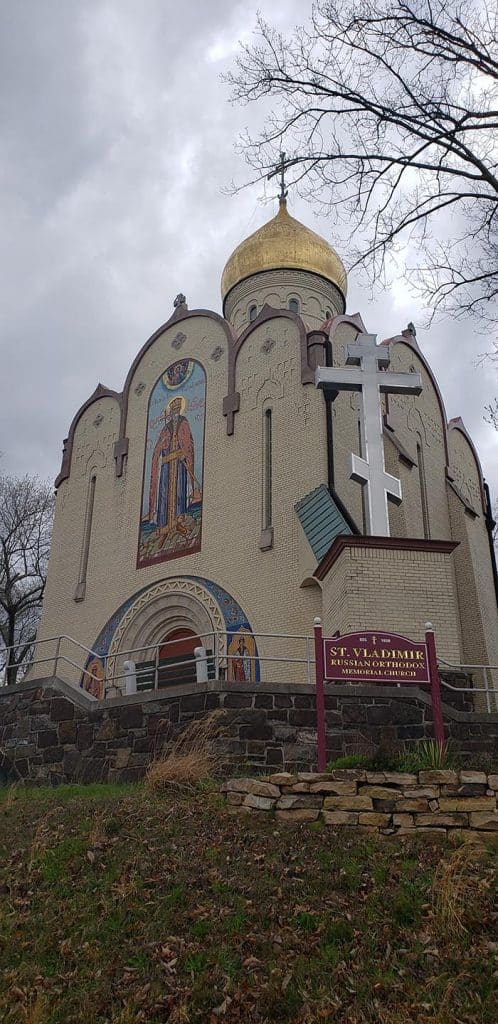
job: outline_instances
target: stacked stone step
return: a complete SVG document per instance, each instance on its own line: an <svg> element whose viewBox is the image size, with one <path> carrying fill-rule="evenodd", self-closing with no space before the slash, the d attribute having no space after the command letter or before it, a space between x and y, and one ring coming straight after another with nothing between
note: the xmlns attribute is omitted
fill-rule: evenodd
<svg viewBox="0 0 498 1024"><path fill-rule="evenodd" d="M278 821L303 822L320 821L335 828L349 827L389 834L405 835L415 832L445 833L456 829L481 833L498 832L498 774L489 774L479 771L426 770L413 774L389 771L371 771L360 769L342 769L324 773L300 772L296 773L280 772L259 778L237 778L229 780L222 787L230 813L273 812Z"/></svg>

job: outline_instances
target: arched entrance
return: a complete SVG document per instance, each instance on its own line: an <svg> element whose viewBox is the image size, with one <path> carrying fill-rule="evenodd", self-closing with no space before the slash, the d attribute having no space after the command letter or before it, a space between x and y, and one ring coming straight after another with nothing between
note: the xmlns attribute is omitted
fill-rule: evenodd
<svg viewBox="0 0 498 1024"><path fill-rule="evenodd" d="M107 681L117 679L122 687L125 660L133 660L137 671L137 691L150 690L157 686L157 663L159 652L173 638L185 642L187 646L182 651L180 643L176 651L187 657L196 646L203 646L207 653L208 679L224 678L227 671L227 648L233 654L240 654L240 633L252 659L247 670L247 652L241 651L244 680L258 682L260 677L257 650L250 623L241 607L221 586L201 577L172 577L143 588L121 605L108 621L95 642L93 649L102 662ZM173 685L165 671L163 686ZM168 658L167 649L162 652Z"/></svg>
<svg viewBox="0 0 498 1024"><path fill-rule="evenodd" d="M191 629L184 627L180 627L169 631L162 640L158 653L158 687L192 683L196 681L196 670L194 656L194 649L202 644L200 637Z"/></svg>

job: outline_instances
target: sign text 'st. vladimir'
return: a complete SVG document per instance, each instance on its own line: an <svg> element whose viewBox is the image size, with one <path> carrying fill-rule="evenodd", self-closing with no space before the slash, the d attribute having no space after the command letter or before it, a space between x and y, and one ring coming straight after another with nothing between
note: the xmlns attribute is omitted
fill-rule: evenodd
<svg viewBox="0 0 498 1024"><path fill-rule="evenodd" d="M430 679L426 644L415 642L398 634L369 632L347 634L334 638L323 639L324 655L324 678L328 680L341 681L397 683L429 683Z"/></svg>

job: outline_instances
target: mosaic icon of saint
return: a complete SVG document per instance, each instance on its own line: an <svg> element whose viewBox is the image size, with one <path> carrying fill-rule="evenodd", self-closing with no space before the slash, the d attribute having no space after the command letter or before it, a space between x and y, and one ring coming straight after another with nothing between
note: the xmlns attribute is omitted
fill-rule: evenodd
<svg viewBox="0 0 498 1024"><path fill-rule="evenodd" d="M240 636L236 650L235 655L232 659L232 673L234 681L250 681L251 675L251 664L249 651L243 636Z"/></svg>
<svg viewBox="0 0 498 1024"><path fill-rule="evenodd" d="M201 496L194 473L194 443L188 420L184 415L186 403L184 396L177 396L170 400L164 411L165 424L155 445L152 460L149 499L149 520L155 523L158 529L172 529L187 511L190 501L199 501Z"/></svg>
<svg viewBox="0 0 498 1024"><path fill-rule="evenodd" d="M102 699L104 695L105 668L100 658L93 658L88 664L82 680L80 684L83 689L98 699Z"/></svg>

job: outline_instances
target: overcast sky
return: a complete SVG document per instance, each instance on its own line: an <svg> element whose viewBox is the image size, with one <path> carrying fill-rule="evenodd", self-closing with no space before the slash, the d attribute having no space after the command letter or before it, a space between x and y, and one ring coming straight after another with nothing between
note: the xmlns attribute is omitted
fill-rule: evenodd
<svg viewBox="0 0 498 1024"><path fill-rule="evenodd" d="M62 441L76 410L99 382L120 391L130 363L147 337L172 314L172 302L179 290L186 294L190 308L207 307L220 312L219 280L225 262L235 245L270 217L277 207L266 202L262 185L228 196L223 190L234 179L249 177L243 158L235 153L236 138L247 124L254 132L265 112L256 105L243 109L229 105L221 73L232 65L240 39L250 39L258 11L285 31L307 16L308 0L0 0L0 278L2 361L0 411L1 471L54 478L59 469ZM418 342L437 373L449 417L461 415L478 446L484 471L498 497L497 433L483 421L483 408L497 392L496 372L490 364L476 365L480 353L492 346L468 324L448 322L418 333ZM403 283L373 295L359 275L349 277L348 312L361 311L366 327L380 339L399 332L411 320L420 324L423 311ZM303 202L290 198L290 212L332 241L348 266L348 243L331 220L319 220ZM266 188L267 199L276 191L273 182Z"/></svg>

